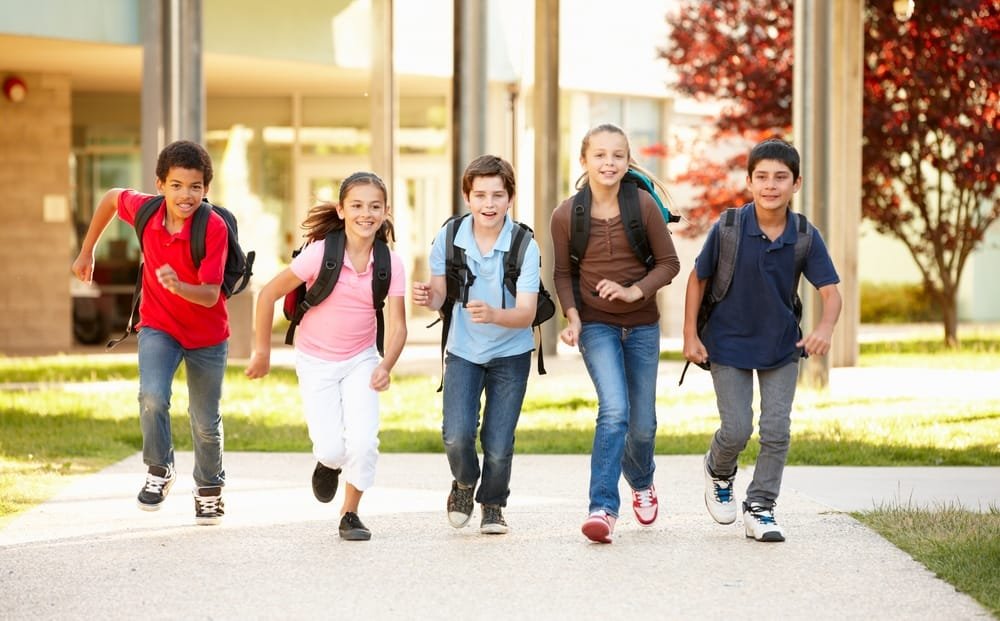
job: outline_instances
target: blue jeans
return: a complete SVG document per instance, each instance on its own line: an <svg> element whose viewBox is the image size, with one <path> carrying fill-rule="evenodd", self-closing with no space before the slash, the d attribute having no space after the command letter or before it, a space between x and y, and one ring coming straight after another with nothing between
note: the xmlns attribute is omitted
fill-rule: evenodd
<svg viewBox="0 0 1000 621"><path fill-rule="evenodd" d="M760 408L759 427L760 449L756 462L753 478L746 491L746 500L772 506L778 496L790 441L790 414L797 384L799 365L797 361L778 368L757 371L760 394ZM713 437L708 458L708 467L720 476L736 472L738 456L746 446L753 431L753 371L720 365L713 363L711 367L721 425Z"/></svg>
<svg viewBox="0 0 1000 621"><path fill-rule="evenodd" d="M476 364L451 353L447 353L443 384L443 419L442 432L445 448L453 478L463 485L474 486L482 473L482 479L476 494L476 501L482 504L505 506L508 497L515 438L515 430L521 411L531 364L531 351L518 355L495 358L483 364ZM485 390L485 396L480 437L483 453L483 463L481 472L477 453L476 434L479 424L480 400Z"/></svg>
<svg viewBox="0 0 1000 621"><path fill-rule="evenodd" d="M198 487L225 485L225 474L222 467L223 429L220 408L222 382L227 363L228 340L214 346L186 350L170 334L146 326L138 332L138 349L140 422L143 438L143 460L146 465L173 466L174 456L170 422L170 407L173 379L182 359L186 367L189 407L195 463L193 475Z"/></svg>
<svg viewBox="0 0 1000 621"><path fill-rule="evenodd" d="M622 474L633 490L651 487L655 468L654 454L657 423L655 406L660 337L658 324L624 328L601 323L588 322L583 324L579 338L579 348L598 395L598 411L591 460L590 499L589 512L603 510L613 517L618 517L620 505L618 483Z"/></svg>

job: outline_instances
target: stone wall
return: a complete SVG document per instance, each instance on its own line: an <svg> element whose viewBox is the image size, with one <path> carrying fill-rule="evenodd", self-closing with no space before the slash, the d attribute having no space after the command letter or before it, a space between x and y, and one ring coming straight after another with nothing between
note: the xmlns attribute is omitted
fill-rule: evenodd
<svg viewBox="0 0 1000 621"><path fill-rule="evenodd" d="M67 351L72 343L70 269L75 250L71 216L69 156L71 152L71 83L66 76L17 73L27 86L27 95L18 103L0 95L0 186L3 190L0 202L0 307L4 312L4 321L0 323L0 354L41 354ZM0 68L0 82L14 75Z"/></svg>

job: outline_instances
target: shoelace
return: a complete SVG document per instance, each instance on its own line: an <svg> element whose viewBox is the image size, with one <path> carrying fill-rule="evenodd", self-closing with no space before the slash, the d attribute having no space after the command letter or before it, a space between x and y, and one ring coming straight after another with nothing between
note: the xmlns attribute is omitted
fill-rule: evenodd
<svg viewBox="0 0 1000 621"><path fill-rule="evenodd" d="M634 491L634 496L640 507L649 507L653 506L653 495L652 488L639 491Z"/></svg>
<svg viewBox="0 0 1000 621"><path fill-rule="evenodd" d="M491 507L485 508L485 520L487 523L506 524L502 516L502 512L497 508Z"/></svg>
<svg viewBox="0 0 1000 621"><path fill-rule="evenodd" d="M199 505L200 511L203 513L214 513L218 511L221 496L196 496L195 497Z"/></svg>
<svg viewBox="0 0 1000 621"><path fill-rule="evenodd" d="M753 518L762 524L767 525L777 524L776 523L772 510L764 507L750 507L750 512Z"/></svg>
<svg viewBox="0 0 1000 621"><path fill-rule="evenodd" d="M732 502L732 482L728 480L718 479L713 479L714 492L717 502L724 503Z"/></svg>
<svg viewBox="0 0 1000 621"><path fill-rule="evenodd" d="M159 494L168 481L170 479L147 473L145 487L145 491L156 494Z"/></svg>

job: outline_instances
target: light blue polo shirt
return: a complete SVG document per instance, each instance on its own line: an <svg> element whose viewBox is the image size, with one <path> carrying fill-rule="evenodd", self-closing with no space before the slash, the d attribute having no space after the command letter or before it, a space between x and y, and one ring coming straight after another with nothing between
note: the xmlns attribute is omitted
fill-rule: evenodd
<svg viewBox="0 0 1000 621"><path fill-rule="evenodd" d="M451 326L447 341L447 351L475 364L483 364L497 358L522 354L534 350L534 338L530 327L514 329L491 324L476 324L471 321L466 310L460 303L456 303L453 310ZM480 300L496 308L514 308L516 298L503 286L503 263L510 248L514 223L508 215L494 246L485 256L480 253L472 232L473 216L463 218L456 233L455 245L465 250L467 264L475 279L469 290L469 300ZM517 284L517 292L537 292L539 288L539 271L540 251L534 239L529 239ZM441 276L446 274L446 227L442 227L432 245L429 261L432 276Z"/></svg>
<svg viewBox="0 0 1000 621"><path fill-rule="evenodd" d="M712 362L741 369L774 369L798 360L803 353L795 344L801 338L791 302L794 285L794 258L797 236L796 221L790 214L783 233L772 242L760 229L752 202L742 206L741 235L733 279L727 294L714 308L702 339ZM813 237L803 270L802 276L816 288L838 283L839 278L819 231L811 227ZM696 276L703 281L714 274L719 252L718 221L711 229L701 252L696 260Z"/></svg>

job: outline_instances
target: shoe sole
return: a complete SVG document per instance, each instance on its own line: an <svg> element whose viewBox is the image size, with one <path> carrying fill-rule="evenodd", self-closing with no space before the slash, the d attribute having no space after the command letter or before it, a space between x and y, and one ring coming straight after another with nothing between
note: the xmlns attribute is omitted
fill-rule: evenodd
<svg viewBox="0 0 1000 621"><path fill-rule="evenodd" d="M499 525L493 524L495 525L490 525L482 526L480 530L481 534L490 535L500 535L507 534L509 530L508 526Z"/></svg>
<svg viewBox="0 0 1000 621"><path fill-rule="evenodd" d="M222 519L222 516L210 516L208 517L196 517L195 520L196 524L201 525L216 525L220 523Z"/></svg>
<svg viewBox="0 0 1000 621"><path fill-rule="evenodd" d="M152 504L144 503L137 498L136 502L138 507L139 508L144 511L151 512L158 511L164 502L175 480L175 477L168 480L163 486L162 499L159 503Z"/></svg>
<svg viewBox="0 0 1000 621"><path fill-rule="evenodd" d="M367 541L371 539L371 534L369 531L353 530L348 531L340 531L339 536L340 534L341 539L348 541Z"/></svg>
<svg viewBox="0 0 1000 621"><path fill-rule="evenodd" d="M448 512L448 520L450 525L455 528L458 529L465 527L469 522L471 518L471 514L466 514L459 512Z"/></svg>
<svg viewBox="0 0 1000 621"><path fill-rule="evenodd" d="M751 529L746 529L745 532L746 538L755 540L755 541L772 543L777 542L785 542L785 536L779 532L771 531L763 534L759 538L754 535Z"/></svg>
<svg viewBox="0 0 1000 621"><path fill-rule="evenodd" d="M611 543L611 531L607 524L595 521L591 522L588 521L583 524L581 530L585 537L594 542L609 544Z"/></svg>
<svg viewBox="0 0 1000 621"><path fill-rule="evenodd" d="M634 514L638 523L644 527L648 527L652 526L658 517L658 510L648 521L643 519L638 513L634 511Z"/></svg>

